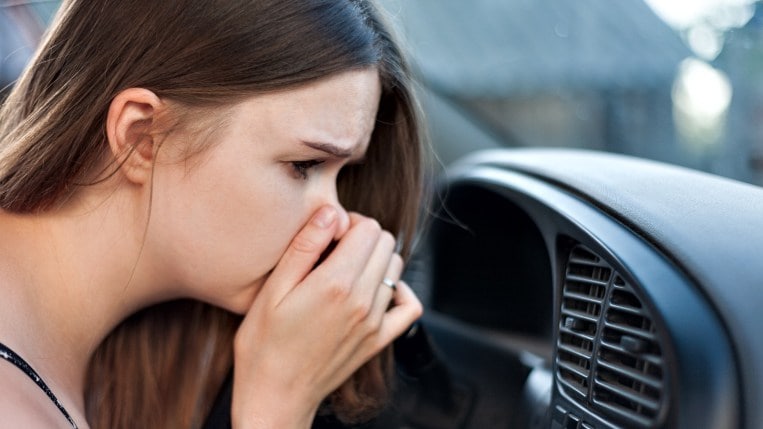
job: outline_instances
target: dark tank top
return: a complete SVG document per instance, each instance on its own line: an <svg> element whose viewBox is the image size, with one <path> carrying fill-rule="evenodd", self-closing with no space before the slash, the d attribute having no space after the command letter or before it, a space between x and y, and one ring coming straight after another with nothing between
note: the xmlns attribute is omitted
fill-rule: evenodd
<svg viewBox="0 0 763 429"><path fill-rule="evenodd" d="M73 429L79 429L69 414L43 380L29 364L4 344L0 343L0 358L4 359L16 366L22 371L33 381L39 386L61 412L68 421Z"/></svg>

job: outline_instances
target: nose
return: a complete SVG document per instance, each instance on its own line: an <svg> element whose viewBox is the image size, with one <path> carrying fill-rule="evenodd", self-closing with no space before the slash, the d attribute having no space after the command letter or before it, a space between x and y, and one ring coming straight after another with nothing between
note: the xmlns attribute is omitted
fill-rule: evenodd
<svg viewBox="0 0 763 429"><path fill-rule="evenodd" d="M338 224L335 236L334 238L337 239L341 238L347 231L349 229L350 223L349 216L347 212L341 204L337 203L335 206L338 211L338 216L337 220Z"/></svg>
<svg viewBox="0 0 763 429"><path fill-rule="evenodd" d="M331 191L326 193L326 197L322 199L321 204L318 206L328 205L334 208L338 212L336 233L334 238L338 240L346 233L350 226L350 221L348 212L339 201L335 183L332 187Z"/></svg>

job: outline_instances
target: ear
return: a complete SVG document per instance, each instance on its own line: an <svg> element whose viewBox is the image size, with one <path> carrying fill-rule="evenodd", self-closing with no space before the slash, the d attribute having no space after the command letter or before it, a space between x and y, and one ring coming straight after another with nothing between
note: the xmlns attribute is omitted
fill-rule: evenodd
<svg viewBox="0 0 763 429"><path fill-rule="evenodd" d="M143 184L148 183L150 179L158 143L155 138L158 124L157 120L165 105L157 95L149 90L141 88L129 88L119 93L110 104L106 124L106 134L111 151L117 162L123 175L130 181L136 184Z"/></svg>

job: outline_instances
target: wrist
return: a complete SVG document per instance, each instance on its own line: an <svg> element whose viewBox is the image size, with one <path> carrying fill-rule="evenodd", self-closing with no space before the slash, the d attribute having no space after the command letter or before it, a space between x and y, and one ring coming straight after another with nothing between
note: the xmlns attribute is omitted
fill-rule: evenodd
<svg viewBox="0 0 763 429"><path fill-rule="evenodd" d="M316 411L310 411L298 410L290 411L284 407L274 407L268 406L264 407L260 405L255 406L237 405L234 401L231 411L231 420L233 429L309 429L312 425Z"/></svg>
<svg viewBox="0 0 763 429"><path fill-rule="evenodd" d="M281 392L262 386L258 388L248 388L236 383L234 377L234 385L231 408L231 420L233 429L310 429L319 406L295 398L293 394Z"/></svg>

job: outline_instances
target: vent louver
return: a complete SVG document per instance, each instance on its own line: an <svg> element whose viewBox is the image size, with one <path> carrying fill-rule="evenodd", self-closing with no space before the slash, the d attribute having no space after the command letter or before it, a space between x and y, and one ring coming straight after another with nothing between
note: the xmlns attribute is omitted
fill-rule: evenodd
<svg viewBox="0 0 763 429"><path fill-rule="evenodd" d="M590 405L595 409L619 421L642 427L654 426L660 416L664 401L664 363L661 349L652 318L632 287L604 260L583 246L579 245L572 249L567 263L561 300L559 335L557 343L556 374L557 380L570 397L585 406Z"/></svg>

